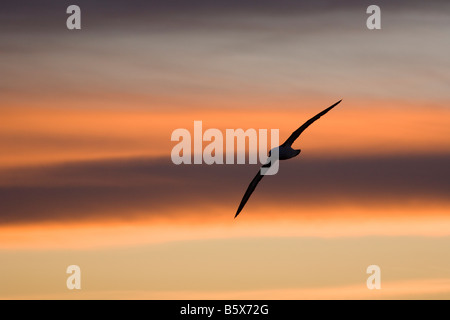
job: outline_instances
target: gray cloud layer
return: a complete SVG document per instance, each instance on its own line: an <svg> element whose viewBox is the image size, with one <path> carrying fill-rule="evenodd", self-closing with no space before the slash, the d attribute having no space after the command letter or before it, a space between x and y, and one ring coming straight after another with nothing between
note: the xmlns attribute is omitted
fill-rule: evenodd
<svg viewBox="0 0 450 320"><path fill-rule="evenodd" d="M366 18L365 9L374 2L370 1L334 1L326 0L312 1L280 0L276 1L268 0L175 0L171 1L149 0L140 0L128 1L124 0L100 1L78 0L76 3L82 10L83 25L87 27L84 31L104 29L112 29L116 26L123 28L128 28L138 25L143 25L162 30L193 28L230 27L236 22L234 18L239 17L265 16L268 23L271 18L278 16L288 17L294 15L308 16L320 14L332 13L347 14L351 11L361 12L361 22ZM26 30L31 32L42 31L67 32L60 26L65 26L65 21L67 17L66 8L74 3L67 0L59 1L51 0L39 1L25 0L13 1L2 2L2 9L0 13L0 32L13 32ZM448 2L437 0L433 1L379 0L376 4L383 8L384 12L400 12L439 13L448 10ZM228 23L224 23L218 18L222 16L230 17ZM359 25L359 20L354 22Z"/></svg>
<svg viewBox="0 0 450 320"><path fill-rule="evenodd" d="M226 208L233 214L249 182L257 171L257 167L248 165L174 165L168 160L135 159L127 161L113 161L78 163L49 167L0 170L0 223L47 221L81 221L86 219L109 218L130 219L141 213L150 216L168 216L183 214L183 210L197 211L200 216L208 217L211 207L218 206ZM423 156L393 156L381 158L341 159L313 159L306 157L281 163L280 172L274 176L265 177L247 205L255 208L259 205L266 204L288 203L299 206L322 205L336 205L343 203L366 206L386 206L392 204L406 204L412 201L432 203L447 203L450 190L450 154Z"/></svg>
<svg viewBox="0 0 450 320"><path fill-rule="evenodd" d="M448 36L450 3L441 1L379 1L382 11L382 30L373 33L366 28L366 8L372 2L350 1L206 1L80 1L76 3L82 8L82 31L72 32L66 29L66 9L70 1L9 1L3 5L0 14L0 72L0 93L5 104L10 101L20 104L46 99L62 104L66 100L101 100L116 94L128 108L132 96L148 108L158 108L162 105L180 107L178 97L183 97L183 105L204 105L215 107L211 100L222 101L231 96L241 101L247 99L255 106L297 100L313 96L356 98L363 99L394 99L401 102L424 103L437 102L446 107L449 101L448 70L450 65Z"/></svg>

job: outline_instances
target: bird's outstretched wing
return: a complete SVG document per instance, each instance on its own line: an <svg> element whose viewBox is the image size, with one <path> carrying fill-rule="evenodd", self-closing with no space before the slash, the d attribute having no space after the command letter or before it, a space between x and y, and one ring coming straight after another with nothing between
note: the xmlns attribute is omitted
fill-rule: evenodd
<svg viewBox="0 0 450 320"><path fill-rule="evenodd" d="M258 172L249 185L241 201L237 211L235 217L236 218L242 210L245 205L253 192L260 181L263 177L264 175L261 174L261 169L264 168L270 167L271 163L270 160L269 162L263 165Z"/></svg>
<svg viewBox="0 0 450 320"><path fill-rule="evenodd" d="M283 146L291 146L304 130L326 113L333 108L343 100L340 100L334 104L316 115L307 121L290 135L288 139L281 145Z"/></svg>

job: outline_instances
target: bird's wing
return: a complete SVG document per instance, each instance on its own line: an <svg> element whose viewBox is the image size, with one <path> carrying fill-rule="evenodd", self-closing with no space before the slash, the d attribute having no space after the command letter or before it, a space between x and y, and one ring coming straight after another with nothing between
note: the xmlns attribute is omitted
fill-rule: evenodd
<svg viewBox="0 0 450 320"><path fill-rule="evenodd" d="M288 139L281 145L283 146L291 146L304 130L326 113L333 108L343 100L340 100L331 106L316 115L307 121L290 135Z"/></svg>
<svg viewBox="0 0 450 320"><path fill-rule="evenodd" d="M261 174L261 167L260 169L249 185L241 201L237 211L235 217L236 218L242 210L245 205L253 192L260 181L263 177L264 175ZM269 162L262 166L263 167L270 167L270 162Z"/></svg>

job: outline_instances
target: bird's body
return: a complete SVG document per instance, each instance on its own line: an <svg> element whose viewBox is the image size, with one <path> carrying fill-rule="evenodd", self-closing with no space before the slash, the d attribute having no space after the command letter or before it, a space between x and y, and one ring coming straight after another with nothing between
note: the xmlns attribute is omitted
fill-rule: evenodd
<svg viewBox="0 0 450 320"><path fill-rule="evenodd" d="M301 150L299 149L293 149L292 145L295 141L306 128L342 101L342 99L336 103L321 112L307 121L290 135L286 141L278 147L274 148L269 151L269 157L267 163L262 166L262 168L266 168L270 167L273 161L284 160L290 159L300 154ZM257 185L264 175L262 174L260 169L257 174L251 182L246 191L243 197L236 213L235 218L237 217L243 208L256 187Z"/></svg>
<svg viewBox="0 0 450 320"><path fill-rule="evenodd" d="M285 160L290 159L298 155L301 151L302 150L298 150L294 149L290 146L283 146L283 145L270 150L269 155L269 159L276 149L278 152L278 159L281 160Z"/></svg>

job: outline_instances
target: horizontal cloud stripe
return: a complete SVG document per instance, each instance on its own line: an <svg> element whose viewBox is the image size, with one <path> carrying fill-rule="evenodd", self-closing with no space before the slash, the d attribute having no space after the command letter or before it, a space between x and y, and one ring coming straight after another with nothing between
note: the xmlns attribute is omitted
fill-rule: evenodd
<svg viewBox="0 0 450 320"><path fill-rule="evenodd" d="M209 210L200 210L206 206L217 206L235 209L248 183L258 169L256 165L174 165L167 159L132 159L76 163L61 165L0 171L0 223L57 220L80 220L92 218L127 218L137 215L160 216L182 214L183 210L193 211L198 210L200 215L209 215ZM315 206L349 203L356 205L384 205L409 203L410 201L447 204L450 191L450 153L441 155L389 156L374 158L361 158L343 159L302 157L298 159L281 162L279 174L264 178L249 205L261 202L267 204L288 203L292 205Z"/></svg>

